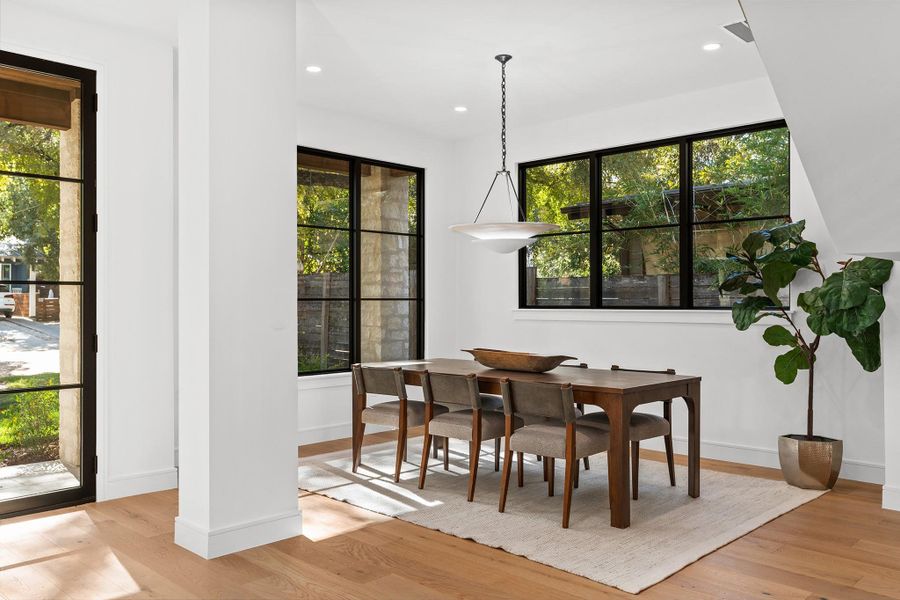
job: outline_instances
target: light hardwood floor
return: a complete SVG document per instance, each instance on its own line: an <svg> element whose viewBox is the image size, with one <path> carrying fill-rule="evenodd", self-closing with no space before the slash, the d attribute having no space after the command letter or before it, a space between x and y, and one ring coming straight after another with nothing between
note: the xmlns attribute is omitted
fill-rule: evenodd
<svg viewBox="0 0 900 600"><path fill-rule="evenodd" d="M206 562L173 544L173 521L177 511L177 492L173 490L6 520L0 523L0 599L9 600L31 599L196 598L422 599L455 598L499 599L504 598L627 598L633 596L504 552L379 515L315 495L301 495L305 536ZM880 486L841 481L834 491L779 518L693 564L638 596L642 599L773 598L814 599L900 598L900 514L880 509ZM703 461L703 467L764 477L779 477L778 471L715 461ZM348 440L302 447L304 456L349 448ZM392 435L367 435L367 444L393 439ZM661 459L658 453L643 451L644 458Z"/></svg>

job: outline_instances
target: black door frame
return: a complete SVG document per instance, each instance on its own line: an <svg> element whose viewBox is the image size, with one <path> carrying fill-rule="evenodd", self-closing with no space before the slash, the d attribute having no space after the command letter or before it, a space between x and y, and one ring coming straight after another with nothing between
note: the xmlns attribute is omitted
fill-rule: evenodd
<svg viewBox="0 0 900 600"><path fill-rule="evenodd" d="M74 505L94 501L96 496L97 457L96 452L96 363L97 341L96 297L97 219L96 209L97 115L96 72L88 69L0 50L0 64L76 80L81 83L82 163L82 196L81 219L82 247L82 274L80 284L82 288L82 335L81 346L82 376L80 385L62 385L36 389L52 389L81 388L82 428L81 453L81 486L34 496L29 496L0 502L0 518ZM43 281L46 284L62 283ZM25 281L11 283L34 283ZM19 393L27 390L15 390Z"/></svg>

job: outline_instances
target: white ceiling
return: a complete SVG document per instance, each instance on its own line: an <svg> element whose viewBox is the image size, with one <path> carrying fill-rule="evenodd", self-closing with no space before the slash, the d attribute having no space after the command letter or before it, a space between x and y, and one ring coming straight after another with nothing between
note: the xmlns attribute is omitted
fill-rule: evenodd
<svg viewBox="0 0 900 600"><path fill-rule="evenodd" d="M736 0L298 0L298 102L369 117L446 138L458 138L496 131L499 111L499 66L492 57L502 51L515 56L508 66L509 124L547 120L765 76L755 45L742 42L720 27L743 18ZM700 46L715 40L723 45L717 52L704 52ZM324 71L315 75L304 72L306 64L320 65ZM454 113L455 105L467 105L468 113Z"/></svg>
<svg viewBox="0 0 900 600"><path fill-rule="evenodd" d="M508 67L509 123L538 122L765 76L755 45L744 43L723 30L720 26L743 19L737 0L298 0L298 103L340 111L446 138L460 138L497 131L499 107L499 66L492 57L502 51L515 56ZM114 26L141 29L176 42L176 0L30 0L26 4ZM704 52L700 46L715 40L723 45L717 52ZM323 72L313 75L304 71L307 64L321 65ZM453 112L455 105L468 106L468 113Z"/></svg>

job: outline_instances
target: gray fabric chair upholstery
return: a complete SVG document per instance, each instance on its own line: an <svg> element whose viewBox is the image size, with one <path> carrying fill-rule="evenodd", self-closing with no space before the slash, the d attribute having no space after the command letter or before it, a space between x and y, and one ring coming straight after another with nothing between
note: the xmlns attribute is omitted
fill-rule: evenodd
<svg viewBox="0 0 900 600"><path fill-rule="evenodd" d="M546 422L528 425L516 431L510 438L510 449L515 452L520 452L548 457L565 458L566 424L560 421L546 421ZM599 428L575 425L575 457L578 459L609 450L609 433Z"/></svg>
<svg viewBox="0 0 900 600"><path fill-rule="evenodd" d="M668 421L662 417L655 415L643 413L632 413L629 430L631 441L640 441L670 434L670 426ZM604 412L594 412L579 418L577 424L609 431L610 427L609 416Z"/></svg>
<svg viewBox="0 0 900 600"><path fill-rule="evenodd" d="M447 413L434 417L429 425L429 433L439 436L472 441L473 409L466 409ZM483 410L481 415L482 427L482 440L496 439L505 435L505 415L495 411ZM522 419L515 419L514 428L522 427Z"/></svg>
<svg viewBox="0 0 900 600"><path fill-rule="evenodd" d="M362 411L361 418L363 423L387 426L395 428L399 427L400 400L385 402L368 407ZM407 400L407 427L414 427L424 425L425 403L420 401ZM448 411L447 407L440 405L434 405L434 414L442 414Z"/></svg>

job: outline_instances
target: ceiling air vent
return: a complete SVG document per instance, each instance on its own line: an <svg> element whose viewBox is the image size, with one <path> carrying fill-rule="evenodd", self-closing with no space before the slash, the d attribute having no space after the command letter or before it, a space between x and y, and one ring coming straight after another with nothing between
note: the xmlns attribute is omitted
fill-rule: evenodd
<svg viewBox="0 0 900 600"><path fill-rule="evenodd" d="M722 26L728 31L745 42L749 43L754 41L753 34L747 22L746 21L742 21Z"/></svg>

